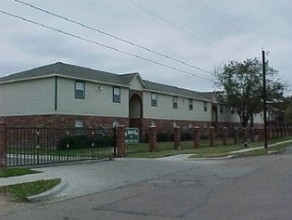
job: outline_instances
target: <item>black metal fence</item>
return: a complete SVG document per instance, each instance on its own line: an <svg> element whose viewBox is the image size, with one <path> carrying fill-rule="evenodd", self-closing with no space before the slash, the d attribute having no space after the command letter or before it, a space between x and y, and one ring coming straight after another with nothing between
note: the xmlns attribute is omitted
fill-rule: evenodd
<svg viewBox="0 0 292 220"><path fill-rule="evenodd" d="M252 135L250 130L247 132L242 128L233 129L235 128L230 128L226 130L226 145L238 144L239 145L244 145L245 142L259 141L259 129L254 129L253 138L250 136ZM157 151L164 151L171 150L175 149L175 143L174 136L175 136L174 132L170 133L164 132L160 132L156 134L156 143ZM146 134L146 138L141 142L137 144L126 144L126 152L127 156L134 156L145 153L150 151L148 134ZM180 129L180 138L179 149L182 150L194 149L194 129ZM209 128L200 128L200 147L210 147L210 132ZM224 132L224 127L214 130L214 146L223 146Z"/></svg>
<svg viewBox="0 0 292 220"><path fill-rule="evenodd" d="M114 156L115 152L115 130L112 128L88 129L62 129L40 128L11 128L7 128L7 166L10 167L19 166L36 165L58 163L86 160L91 160L110 157Z"/></svg>

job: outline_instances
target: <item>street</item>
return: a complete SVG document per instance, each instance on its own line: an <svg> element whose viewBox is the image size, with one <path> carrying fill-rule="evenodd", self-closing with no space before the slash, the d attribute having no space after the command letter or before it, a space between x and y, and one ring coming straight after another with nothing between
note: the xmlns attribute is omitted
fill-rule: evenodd
<svg viewBox="0 0 292 220"><path fill-rule="evenodd" d="M292 180L292 154L288 153L267 156L219 160L200 160L196 159L179 161L157 160L124 160L112 162L110 166L116 162L115 173L123 172L125 176L130 175L141 174L135 182L134 177L127 183L105 187L99 192L88 195L64 198L56 197L48 201L36 203L25 208L21 208L5 215L0 216L0 220L32 220L36 219L49 220L101 219L136 220L167 220L185 219L208 220L276 220L292 220L291 206L292 202L292 194L291 190ZM132 167L133 162L144 164L131 168L128 173L121 165L130 163ZM145 171L145 178L140 178L143 173ZM147 170L152 170L150 174ZM153 170L157 170L156 175Z"/></svg>

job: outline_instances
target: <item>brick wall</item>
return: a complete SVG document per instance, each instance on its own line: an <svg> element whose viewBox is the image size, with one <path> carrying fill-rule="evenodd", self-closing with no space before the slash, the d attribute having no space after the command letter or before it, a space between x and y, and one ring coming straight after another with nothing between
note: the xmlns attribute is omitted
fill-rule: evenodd
<svg viewBox="0 0 292 220"><path fill-rule="evenodd" d="M88 128L113 127L113 123L119 123L117 124L128 126L129 122L128 118L118 118L104 117L86 116L64 115L38 115L36 116L21 116L5 117L1 117L0 120L3 120L6 124L7 127L28 127L51 128L75 128L75 120L81 120L83 123L83 128Z"/></svg>
<svg viewBox="0 0 292 220"><path fill-rule="evenodd" d="M157 131L158 133L163 132L168 132L173 133L173 130L174 126L178 126L179 127L183 130L188 129L191 127L209 128L211 126L211 122L196 121L192 121L174 120L167 120L149 119L143 119L143 127L146 128L154 124L157 128Z"/></svg>

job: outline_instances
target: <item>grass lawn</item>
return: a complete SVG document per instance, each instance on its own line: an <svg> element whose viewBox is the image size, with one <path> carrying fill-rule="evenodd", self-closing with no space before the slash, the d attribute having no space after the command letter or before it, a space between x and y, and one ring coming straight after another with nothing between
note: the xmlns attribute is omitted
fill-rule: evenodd
<svg viewBox="0 0 292 220"><path fill-rule="evenodd" d="M29 174L40 173L40 171L31 170L30 168L8 168L4 169L0 169L0 178L3 177L7 177L18 176L25 175Z"/></svg>
<svg viewBox="0 0 292 220"><path fill-rule="evenodd" d="M0 192L10 199L15 202L28 202L27 197L39 194L48 190L59 184L62 180L58 178L54 179L46 180L42 180L26 183L24 183L6 186L0 187Z"/></svg>
<svg viewBox="0 0 292 220"><path fill-rule="evenodd" d="M236 151L238 150L264 146L264 142L249 142L247 148L242 142L238 144L230 144L223 147L222 142L218 141L215 142L215 146L210 147L208 141L202 141L199 148L193 148L192 141L188 141L184 142L181 142L181 150L173 150L173 143L158 143L157 146L158 150L154 152L149 152L148 148L148 144L143 143L138 145L134 145L128 146L128 153L127 157L150 158L155 158L162 157L171 156L179 154L193 154L192 158L193 157L217 157L228 156L230 151ZM285 148L291 146L292 140L291 138L278 138L269 141L269 146L268 150L266 149L255 151L251 151L238 154L236 155L240 156L248 156L248 155L252 156L253 154L258 155L262 155L267 154L271 151L277 151ZM283 143L275 146L273 144L281 142L285 142L283 141L287 141L287 143Z"/></svg>
<svg viewBox="0 0 292 220"><path fill-rule="evenodd" d="M42 180L26 183L4 186L0 187L0 193L4 195L11 200L17 202L25 202L27 201L27 197L41 193L50 189L57 185L61 182L61 179L57 178L57 179L46 180ZM3 178L9 178L9 177L25 175L31 174L40 173L40 171L31 170L30 168L8 168L4 169L0 169L0 177Z"/></svg>

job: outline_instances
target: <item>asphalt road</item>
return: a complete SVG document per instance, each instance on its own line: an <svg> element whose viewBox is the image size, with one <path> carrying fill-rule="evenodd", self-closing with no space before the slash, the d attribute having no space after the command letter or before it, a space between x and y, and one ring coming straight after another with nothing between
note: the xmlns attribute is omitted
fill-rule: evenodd
<svg viewBox="0 0 292 220"><path fill-rule="evenodd" d="M56 199L17 210L12 213L0 216L0 220L15 220L19 219L26 220L40 219L45 220L101 219L108 220L116 219L121 220L191 220L270 220L292 220L292 193L291 189L292 183L292 153L259 157L209 161L195 160L186 161L150 160L124 160L108 163L112 173L114 169L118 179L124 176L121 181L131 177L128 183L116 184L93 194L60 200ZM120 182L116 178L113 182ZM103 170L107 167L105 162ZM140 177L135 179L135 175Z"/></svg>

